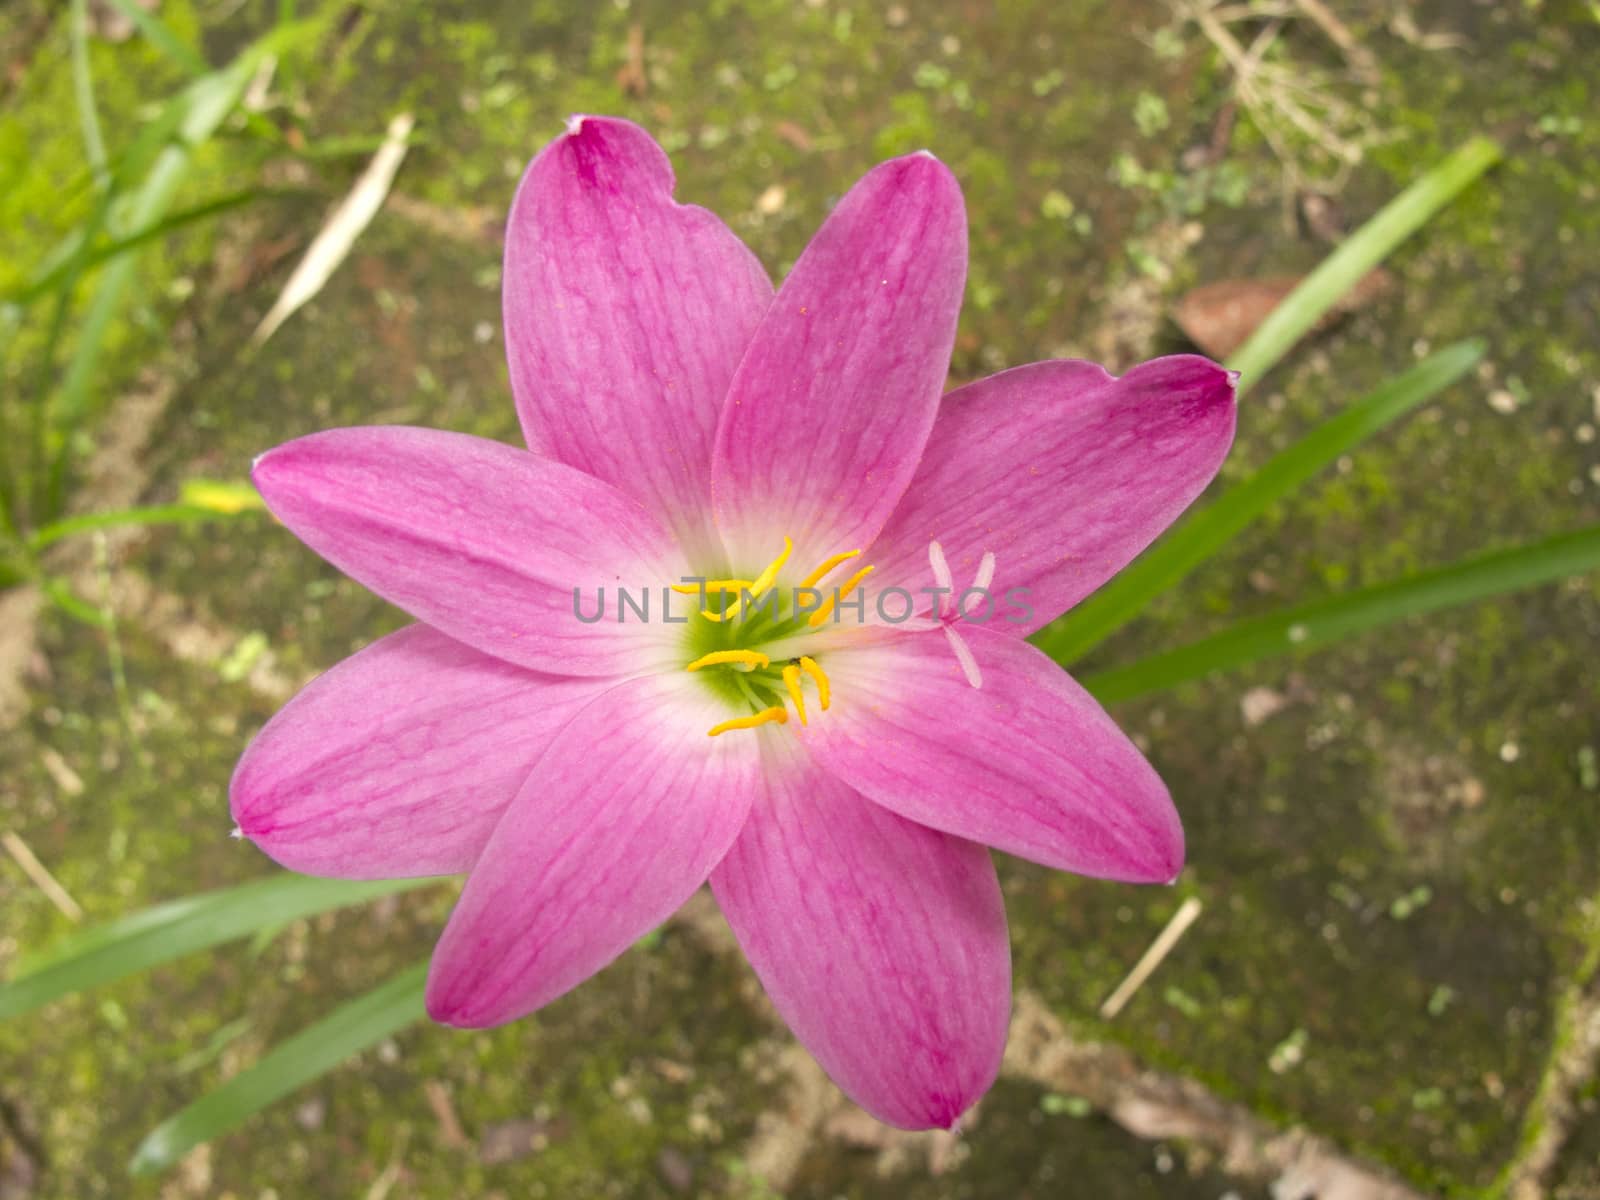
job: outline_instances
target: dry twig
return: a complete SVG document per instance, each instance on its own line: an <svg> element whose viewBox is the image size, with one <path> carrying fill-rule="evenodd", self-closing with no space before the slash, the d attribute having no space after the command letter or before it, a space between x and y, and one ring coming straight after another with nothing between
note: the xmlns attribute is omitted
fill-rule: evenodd
<svg viewBox="0 0 1600 1200"><path fill-rule="evenodd" d="M61 913L77 924L83 919L84 912L74 899L37 858L23 840L13 832L8 831L0 835L0 843L32 881Z"/></svg>
<svg viewBox="0 0 1600 1200"><path fill-rule="evenodd" d="M1116 1016L1156 969L1202 912L1203 906L1199 899L1191 897L1184 901L1133 968L1120 984L1102 1004L1099 1011L1102 1018L1109 1020Z"/></svg>

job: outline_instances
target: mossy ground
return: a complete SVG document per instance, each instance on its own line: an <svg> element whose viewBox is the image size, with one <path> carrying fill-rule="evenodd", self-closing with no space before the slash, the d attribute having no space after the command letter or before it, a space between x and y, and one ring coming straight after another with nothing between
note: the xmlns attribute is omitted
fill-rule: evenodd
<svg viewBox="0 0 1600 1200"><path fill-rule="evenodd" d="M674 152L680 197L716 209L780 275L843 188L878 157L928 146L956 170L969 198L973 262L954 371L959 379L1056 353L1130 359L1183 346L1161 314L1191 282L1308 268L1325 250L1284 216L1281 164L1241 115L1221 162L1201 161L1226 104L1228 80L1207 43L1155 2L907 6L847 2L398 4L351 6L315 55L285 61L279 81L321 136L370 135L400 108L418 113L420 139L396 186L431 217L386 210L320 297L254 356L245 341L289 268L219 266L213 244L300 244L322 213L317 200L265 201L221 229L153 255L104 389L112 396L142 362L181 381L145 463L155 501L192 475L238 477L264 447L329 424L410 421L514 439L499 333L499 241L472 214L502 211L526 159L576 110L638 118ZM1296 662L1272 662L1119 709L1174 788L1191 840L1180 892L1118 888L1005 862L1018 977L1078 1031L1114 1040L1275 1120L1303 1125L1444 1195L1480 1195L1514 1153L1554 1041L1553 1007L1585 953L1579 907L1596 894L1600 799L1578 767L1599 736L1597 584L1591 578L1428 619ZM738 962L676 927L534 1019L484 1035L418 1027L272 1110L167 1181L129 1183L125 1159L153 1122L331 1006L425 954L451 898L446 886L180 964L0 1026L0 1098L25 1116L46 1159L39 1195L360 1195L393 1166L395 1196L761 1194L742 1158L758 1116L776 1102L750 1048L780 1036ZM1407 5L1335 5L1382 64L1381 79L1350 91L1376 136L1338 201L1353 223L1472 132L1504 138L1509 160L1393 259L1395 286L1339 328L1311 342L1248 398L1226 478L1234 479L1429 347L1477 334L1491 342L1485 369L1289 502L1091 658L1107 666L1260 611L1597 519L1600 373L1600 214L1593 171L1600 135L1585 69L1600 48L1600 26L1584 4ZM240 747L271 709L231 664L179 664L149 629L123 628L132 717L114 702L103 639L52 616L43 628L30 717L0 748L0 825L18 830L94 919L266 871L263 859L227 838L226 780ZM789 1188L791 1195L1046 1196L1212 1195L1255 1188L1099 1119L1064 1116L1031 1086L1006 1081L985 1106L967 1155L945 1175L877 1176L874 1157L823 1137L811 1146ZM265 520L153 533L130 564L211 624L270 647L282 671L304 678L400 621ZM49 242L74 212L47 202L80 165L60 37L30 63L0 139L15 184L0 199L7 262ZM1205 899L1205 915L1115 1023L1093 1014L1183 895ZM0 966L63 931L64 920L9 865L0 869ZM138 42L94 49L108 121L176 81ZM276 8L247 3L219 29L179 0L162 11L220 61ZM1591 1115L1558 1163L1555 1194L1590 1195L1598 1136ZM1310 27L1293 26L1278 51L1311 68L1340 69L1340 54ZM485 1164L478 1139L507 1121L538 1148ZM424 1092L442 1081L469 1142L451 1146ZM632 26L645 36L643 95L619 87ZM1283 710L1247 725L1239 700L1252 687L1280 693ZM323 162L316 187L334 199L358 165ZM82 777L81 793L64 792L46 750ZM165 343L175 320L194 327L176 351Z"/></svg>

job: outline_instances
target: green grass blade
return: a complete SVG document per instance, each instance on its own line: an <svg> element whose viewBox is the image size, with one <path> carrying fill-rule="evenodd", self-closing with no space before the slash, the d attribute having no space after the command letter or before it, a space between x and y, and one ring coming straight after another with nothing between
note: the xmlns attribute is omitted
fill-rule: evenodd
<svg viewBox="0 0 1600 1200"><path fill-rule="evenodd" d="M29 290L47 277L55 279L58 287L66 271L79 262L107 224L113 200L131 193L160 152L180 137L180 130L189 106L189 92L182 91L164 102L154 117L142 125L130 143L110 161L111 187L108 193L102 194L95 207L79 225L65 235L37 263L29 276ZM76 200L79 192L93 185L92 173L65 188L66 198Z"/></svg>
<svg viewBox="0 0 1600 1200"><path fill-rule="evenodd" d="M272 1048L261 1060L160 1124L139 1144L129 1167L134 1175L147 1175L169 1168L193 1148L235 1128L250 1117L353 1056L425 1017L424 994L428 964L420 962L396 975L382 985Z"/></svg>
<svg viewBox="0 0 1600 1200"><path fill-rule="evenodd" d="M1477 137L1464 145L1400 194L1345 241L1291 292L1268 316L1227 364L1241 373L1240 395L1256 384L1358 281L1503 156L1500 146L1487 138Z"/></svg>
<svg viewBox="0 0 1600 1200"><path fill-rule="evenodd" d="M72 0L69 16L71 41L71 56L74 92L86 157L97 186L103 189L109 186L110 180L105 146L94 95L91 69L87 46L87 8L85 0Z"/></svg>
<svg viewBox="0 0 1600 1200"><path fill-rule="evenodd" d="M78 239L74 240L66 257L54 258L37 277L19 289L0 297L0 302L26 305L60 286L71 273L86 271L154 240L158 240L189 225L197 223L270 194L265 189L250 189L228 194L170 215L157 222L122 237L89 249Z"/></svg>
<svg viewBox="0 0 1600 1200"><path fill-rule="evenodd" d="M188 74L195 76L203 75L211 70L209 63L155 14L132 0L108 0L109 4L127 18L147 41L161 53Z"/></svg>
<svg viewBox="0 0 1600 1200"><path fill-rule="evenodd" d="M1159 595L1171 588L1269 509L1351 449L1427 401L1471 370L1486 350L1480 341L1467 341L1446 348L1354 403L1270 460L1258 472L1182 522L1140 558L1070 612L1032 636L1034 643L1064 665L1069 665L1143 611Z"/></svg>
<svg viewBox="0 0 1600 1200"><path fill-rule="evenodd" d="M151 525L179 523L215 519L221 514L218 509L191 504L173 504L88 513L54 522L35 531L28 539L29 546L36 552L61 539L90 531L133 525Z"/></svg>
<svg viewBox="0 0 1600 1200"><path fill-rule="evenodd" d="M256 55L245 54L227 68L196 81L182 95L183 114L178 123L179 140L167 144L160 150L144 179L131 198L125 225L132 232L160 222L191 167L194 148L208 140L235 106L255 67ZM133 254L115 259L103 274L83 326L58 399L57 419L69 426L82 418L90 378L96 366L106 330L119 307L136 264Z"/></svg>
<svg viewBox="0 0 1600 1200"><path fill-rule="evenodd" d="M163 218L190 169L195 149L208 141L237 106L242 95L263 60L308 38L322 27L319 23L309 21L279 28L247 47L227 66L192 81L169 106L165 121L176 120L176 135L161 146L137 190L132 193L120 234L152 226ZM106 333L121 305L135 268L137 255L129 252L113 260L103 272L80 331L73 356L51 410L51 425L59 430L70 429L83 421L89 406L89 391ZM50 472L51 492L58 495L61 490L68 439L59 436Z"/></svg>
<svg viewBox="0 0 1600 1200"><path fill-rule="evenodd" d="M1083 684L1104 703L1122 700L1279 654L1307 652L1383 625L1600 569L1600 525L1586 528L1324 600L1301 605L1245 621L1201 641L1084 678Z"/></svg>
<svg viewBox="0 0 1600 1200"><path fill-rule="evenodd" d="M29 972L0 986L0 1019L12 1018L67 994L97 986L201 950L249 935L258 929L436 882L430 878L363 882L322 879L282 873L231 888L191 896L76 933L31 962Z"/></svg>
<svg viewBox="0 0 1600 1200"><path fill-rule="evenodd" d="M35 520L46 519L60 512L64 496L66 468L72 440L67 434L90 415L92 386L108 332L122 306L137 267L138 252L130 252L113 259L102 271L78 334L61 386L49 405L40 454L48 457L49 467L36 481ZM206 142L235 108L263 54L258 43L221 70L194 80L174 102L178 108L176 136L160 148L142 182L129 198L122 226L112 230L118 235L152 226L162 219L191 168L195 149Z"/></svg>
<svg viewBox="0 0 1600 1200"><path fill-rule="evenodd" d="M79 596L65 580L47 576L40 581L40 587L47 599L68 616L97 629L105 629L104 614L100 608Z"/></svg>

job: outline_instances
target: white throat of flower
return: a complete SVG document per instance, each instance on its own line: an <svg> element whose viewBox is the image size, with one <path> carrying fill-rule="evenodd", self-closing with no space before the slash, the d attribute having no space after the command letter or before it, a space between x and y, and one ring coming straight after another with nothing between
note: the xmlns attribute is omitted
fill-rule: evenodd
<svg viewBox="0 0 1600 1200"><path fill-rule="evenodd" d="M672 585L679 593L700 595L705 606L698 614L723 644L713 649L705 646L684 667L689 673L717 669L718 677L730 685L738 705L748 705L749 713L728 719L708 730L709 736L788 722L790 703L801 725L809 724L803 685L811 683L823 713L830 707L833 692L829 678L813 653L796 653L829 618L841 596L854 591L875 568L870 564L858 569L813 610L799 608L798 594L811 591L837 568L861 555L860 548L830 555L802 579L795 590L796 607L786 615L759 602L775 586L793 551L793 540L785 536L783 550L753 578L704 579ZM928 553L937 588L931 619L943 632L969 685L981 688L983 677L973 654L955 626L965 615L955 596L949 564L938 542L931 542ZM995 554L984 553L970 591L986 592L995 572ZM777 654L786 643L791 653L780 653L781 662L757 647L767 645ZM933 625L919 620L919 627L931 631Z"/></svg>

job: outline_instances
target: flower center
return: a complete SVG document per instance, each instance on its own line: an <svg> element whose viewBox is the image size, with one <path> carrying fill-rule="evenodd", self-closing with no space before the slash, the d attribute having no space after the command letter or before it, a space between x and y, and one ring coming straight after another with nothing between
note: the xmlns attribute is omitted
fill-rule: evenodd
<svg viewBox="0 0 1600 1200"><path fill-rule="evenodd" d="M791 702L802 725L809 723L803 686L808 678L815 689L821 711L827 711L831 702L830 680L816 659L805 653L777 661L757 647L795 638L819 627L830 617L840 597L854 591L873 569L871 565L859 569L824 597L818 585L838 567L862 554L860 549L830 555L788 592L774 587L793 550L793 541L786 536L783 550L753 579L707 579L672 585L675 592L699 596L702 607L690 628L689 645L696 654L684 669L691 672L708 672L708 679L737 707L747 707L748 713L717 724L708 731L708 736L788 722L789 712L784 700Z"/></svg>

